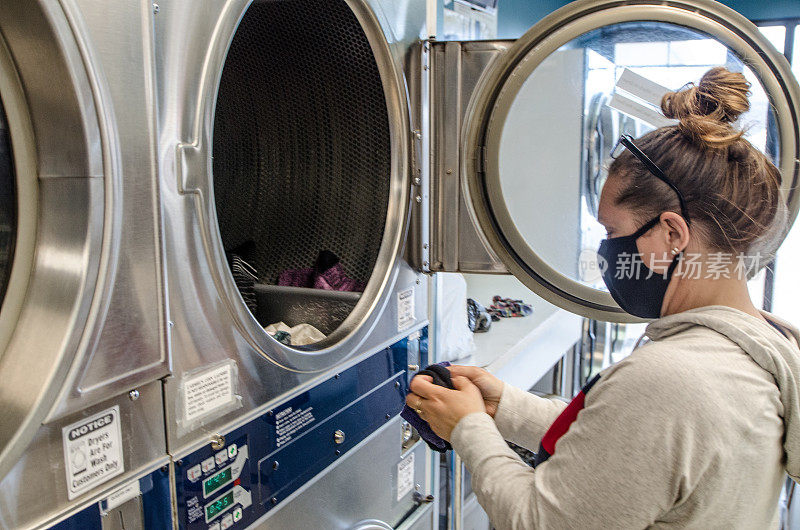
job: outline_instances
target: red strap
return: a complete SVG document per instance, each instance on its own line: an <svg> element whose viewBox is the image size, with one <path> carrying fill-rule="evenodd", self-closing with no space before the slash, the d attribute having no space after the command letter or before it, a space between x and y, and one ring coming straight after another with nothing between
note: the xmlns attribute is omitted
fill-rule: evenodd
<svg viewBox="0 0 800 530"><path fill-rule="evenodd" d="M556 419L543 437L541 443L542 447L551 455L555 453L555 444L561 436L568 431L572 423L577 417L578 412L584 408L585 395L582 390L570 403L567 407Z"/></svg>
<svg viewBox="0 0 800 530"><path fill-rule="evenodd" d="M599 374L584 386L582 390L576 395L566 408L556 419L543 437L541 443L542 448L550 455L555 454L555 444L569 429L571 425L576 419L578 414L584 407L586 394L599 378Z"/></svg>

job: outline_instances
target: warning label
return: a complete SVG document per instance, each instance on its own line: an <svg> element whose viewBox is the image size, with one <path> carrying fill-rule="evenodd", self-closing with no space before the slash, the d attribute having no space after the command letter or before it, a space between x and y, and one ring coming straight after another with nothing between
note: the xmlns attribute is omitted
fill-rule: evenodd
<svg viewBox="0 0 800 530"><path fill-rule="evenodd" d="M414 311L415 305L413 288L410 288L398 293L398 309L397 328L399 332L412 326L415 321Z"/></svg>
<svg viewBox="0 0 800 530"><path fill-rule="evenodd" d="M119 406L112 408L63 428L62 433L68 494L70 500L100 484L124 472L123 452Z"/></svg>
<svg viewBox="0 0 800 530"><path fill-rule="evenodd" d="M188 422L204 416L220 408L226 407L234 401L233 378L232 363L225 364L186 379L183 386L184 408L184 420Z"/></svg>
<svg viewBox="0 0 800 530"><path fill-rule="evenodd" d="M408 493L414 489L414 453L411 453L409 456L399 462L397 466L397 501L399 501Z"/></svg>
<svg viewBox="0 0 800 530"><path fill-rule="evenodd" d="M303 428L313 423L315 420L313 413L313 407L309 407L304 409L296 409L292 407L288 407L275 414L276 422L276 446L280 447L292 440L294 435Z"/></svg>

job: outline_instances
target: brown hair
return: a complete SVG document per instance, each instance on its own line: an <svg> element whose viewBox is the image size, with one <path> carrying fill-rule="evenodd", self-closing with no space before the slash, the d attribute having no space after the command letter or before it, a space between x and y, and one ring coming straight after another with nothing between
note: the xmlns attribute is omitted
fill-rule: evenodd
<svg viewBox="0 0 800 530"><path fill-rule="evenodd" d="M780 220L778 213L782 205L780 190L781 174L768 158L742 137L744 132L733 125L739 116L749 109L749 83L741 73L734 73L721 66L708 71L697 85L693 84L664 96L661 105L664 116L680 120L677 125L657 129L636 140L636 144L666 175L682 193L686 202L691 228L714 250L737 253L751 250L754 243L769 236ZM609 177L625 179L615 203L631 209L643 221L666 211L680 212L679 201L674 191L649 173L643 164L626 149L609 167Z"/></svg>

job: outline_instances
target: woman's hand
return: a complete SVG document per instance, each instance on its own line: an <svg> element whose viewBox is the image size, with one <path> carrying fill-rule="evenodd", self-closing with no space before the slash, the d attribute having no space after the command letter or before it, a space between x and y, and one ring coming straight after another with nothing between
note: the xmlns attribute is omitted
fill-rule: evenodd
<svg viewBox="0 0 800 530"><path fill-rule="evenodd" d="M504 383L485 369L472 366L464 366L452 365L447 368L453 376L460 376L465 377L478 387L483 397L487 414L494 418L503 392Z"/></svg>
<svg viewBox="0 0 800 530"><path fill-rule="evenodd" d="M474 412L485 412L484 402L479 389L467 377L453 376L452 381L455 390L432 384L431 376L421 375L413 378L410 385L411 392L406 396L406 402L411 408L415 409L422 419L426 421L437 435L444 439L449 441L453 430L462 418Z"/></svg>

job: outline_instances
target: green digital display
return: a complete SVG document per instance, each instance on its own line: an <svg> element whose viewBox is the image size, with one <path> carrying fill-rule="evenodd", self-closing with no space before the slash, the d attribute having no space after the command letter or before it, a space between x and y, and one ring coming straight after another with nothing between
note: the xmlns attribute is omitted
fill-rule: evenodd
<svg viewBox="0 0 800 530"><path fill-rule="evenodd" d="M228 468L207 479L203 483L204 495L207 496L232 480L232 468L228 466Z"/></svg>
<svg viewBox="0 0 800 530"><path fill-rule="evenodd" d="M229 507L234 504L234 493L232 489L229 493L209 504L205 506L206 514L206 521L209 521L217 515Z"/></svg>

